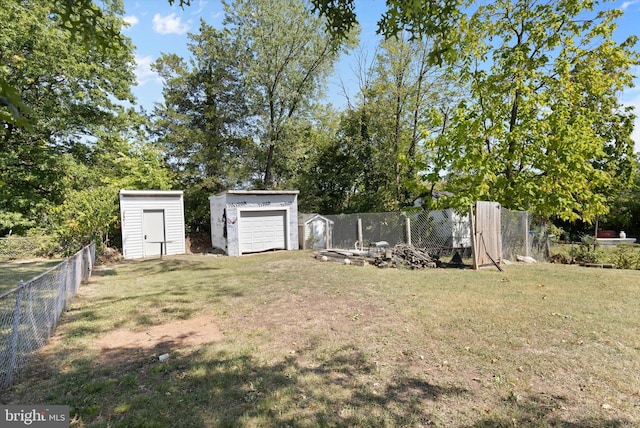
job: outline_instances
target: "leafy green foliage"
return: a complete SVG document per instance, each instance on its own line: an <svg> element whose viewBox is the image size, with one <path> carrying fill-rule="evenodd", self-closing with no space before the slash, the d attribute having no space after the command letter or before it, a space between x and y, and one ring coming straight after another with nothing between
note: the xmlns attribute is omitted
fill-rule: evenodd
<svg viewBox="0 0 640 428"><path fill-rule="evenodd" d="M0 189L0 233L11 231L20 235L35 230L54 235L64 251L76 251L79 246L95 239L98 245L106 245L115 237L118 225L118 191L122 188L170 188L172 179L166 168L164 154L145 142L145 118L123 107L121 101L132 101L130 87L134 82L132 44L120 34L122 6L121 1L106 1L100 9L91 2L76 2L53 0L23 3L11 2L0 11L0 17L5 26L0 36L0 57L6 65L2 70L4 82L17 93L27 109L18 112L25 115L26 126L6 115L1 117L0 138L0 165L3 171Z"/></svg>
<svg viewBox="0 0 640 428"><path fill-rule="evenodd" d="M621 90L632 85L631 68L638 63L638 52L634 50L635 36L620 44L611 41L618 11L590 13L593 3L566 1L538 4L498 1L479 7L468 22L465 41L459 48L465 52L461 73L470 90L469 100L460 103L445 133L429 141L429 149L436 154L427 177L430 182L438 182L442 171L448 171L448 187L456 196L447 202L463 207L475 200L494 200L511 209L529 210L544 217L557 216L564 220L590 222L607 211L606 190L628 181L627 167L632 145L628 123L634 116L621 106L618 95Z"/></svg>
<svg viewBox="0 0 640 428"><path fill-rule="evenodd" d="M431 64L441 64L456 57L457 53L455 44L458 37L458 29L464 16L460 11L471 2L459 0L427 1L415 1L387 0L387 9L378 23L377 33L382 35L388 40L396 38L405 31L409 33L412 40L420 40L424 37L434 40L428 55ZM328 31L340 39L345 38L358 24L355 8L354 0L312 0L313 10L326 18Z"/></svg>
<svg viewBox="0 0 640 428"><path fill-rule="evenodd" d="M578 245L571 248L570 254L572 259L577 263L602 263L603 253L598 249L596 245L591 244L587 243L582 243Z"/></svg>
<svg viewBox="0 0 640 428"><path fill-rule="evenodd" d="M152 144L125 139L126 134L123 130L123 134L103 134L96 142L82 157L83 163L71 159L66 169L67 173L64 183L64 201L51 210L53 232L62 246L69 251L74 252L81 246L94 240L100 248L118 243L120 218L118 195L120 189L154 189L167 190L172 187L173 179L162 152ZM135 114L123 120L119 127L124 130L137 128L135 120L140 118ZM128 138L135 138L133 134Z"/></svg>
<svg viewBox="0 0 640 428"><path fill-rule="evenodd" d="M187 223L192 230L208 229L208 205L204 202L210 194L245 184L256 174L255 157L256 147L250 136L250 111L246 101L246 93L241 71L241 57L237 54L240 48L227 32L217 30L201 21L200 33L190 35L192 58L188 63L174 54L165 54L153 65L166 83L163 90L164 104L156 107L154 111L154 132L168 157L170 167L175 171L179 186L185 190L185 213Z"/></svg>
<svg viewBox="0 0 640 428"><path fill-rule="evenodd" d="M617 246L613 255L613 261L618 269L640 269L640 247L636 247L629 245L621 245Z"/></svg>
<svg viewBox="0 0 640 428"><path fill-rule="evenodd" d="M624 171L620 176L627 177L631 175L632 179L627 181L626 183L619 179L611 186L606 190L608 198L609 211L606 215L599 218L599 223L603 229L624 230L631 237L640 237L640 203L640 164L636 158L630 165L629 171ZM612 160L611 165L621 165Z"/></svg>
<svg viewBox="0 0 640 428"><path fill-rule="evenodd" d="M3 3L2 22L8 24L0 37L0 65L0 121L16 126L23 127L30 125L30 117L34 106L28 98L23 97L23 87L13 79L15 70L22 68L29 70L24 61L32 59L29 52L11 45L20 34L29 35L23 40L29 40L34 53L39 45L32 41L41 36L40 24L48 22L64 32L70 43L83 48L86 53L98 51L105 55L118 54L122 51L122 46L126 41L120 32L122 21L114 16L124 13L122 0L101 0L101 7L97 6L93 0L47 0L27 2L19 2L15 0L8 0ZM43 82L35 80L28 84L37 86ZM50 39L46 38L43 42L47 43ZM35 35L29 32L35 30Z"/></svg>
<svg viewBox="0 0 640 428"><path fill-rule="evenodd" d="M276 168L276 159L290 159L291 134L296 132L300 122L305 117L314 101L320 94L322 85L337 61L346 39L334 37L325 31L324 21L308 13L302 1L238 0L225 4L226 17L223 22L242 53L242 71L248 103L254 119L254 135L262 152L259 160L263 187L270 187L283 177Z"/></svg>
<svg viewBox="0 0 640 428"><path fill-rule="evenodd" d="M302 186L301 201L313 199L321 204L314 211L325 213L391 211L412 205L417 198L429 194L429 189L419 177L426 161L422 143L424 130L439 132L440 124L433 121L434 111L445 115L451 108L452 101L459 96L459 91L447 76L449 69L432 67L428 58L431 47L430 41L387 40L378 47L376 56L370 65L360 65L363 69L360 91L355 102L342 114L340 126L322 147L305 160L310 162L306 171L308 184Z"/></svg>
<svg viewBox="0 0 640 428"><path fill-rule="evenodd" d="M74 44L74 33L66 30L56 11L60 3L55 1L19 2L10 1L0 12L3 30L0 34L0 63L4 64L1 71L3 80L29 109L18 113L24 114L28 127L5 114L0 119L0 165L3 171L0 199L1 234L13 229L14 233L24 233L28 228L36 226L51 227L47 214L51 208L63 202L66 196L65 181L77 159L74 155L85 151L90 141L98 135L101 129L108 129L108 133L116 133L114 118L125 111L116 100L131 100L130 86L134 80L132 67L133 59L131 43L122 38L112 40L109 49L96 49L91 44ZM118 32L123 20L114 15L122 5L118 2L108 2L97 17L98 31L104 27Z"/></svg>

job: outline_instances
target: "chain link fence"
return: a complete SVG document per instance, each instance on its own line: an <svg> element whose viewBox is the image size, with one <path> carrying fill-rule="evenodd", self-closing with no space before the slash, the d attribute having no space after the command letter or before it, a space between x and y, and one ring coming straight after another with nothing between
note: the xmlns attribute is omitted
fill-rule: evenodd
<svg viewBox="0 0 640 428"><path fill-rule="evenodd" d="M536 221L535 217L530 213L526 211L513 211L502 208L501 213L501 223L502 253L503 259L515 261L518 256L528 256L540 261L549 259L549 238L548 229L545 223L540 221Z"/></svg>
<svg viewBox="0 0 640 428"><path fill-rule="evenodd" d="M0 238L0 261L17 259L36 256L41 248L41 244L38 238L31 237L9 236L7 237Z"/></svg>
<svg viewBox="0 0 640 428"><path fill-rule="evenodd" d="M333 221L333 245L338 248L351 249L372 247L375 243L383 241L394 247L397 243L408 243L416 247L427 249L430 254L437 256L444 254L450 254L455 251L470 255L471 243L470 223L467 215L458 215L452 209L437 211L428 211L346 214L340 215L328 215L327 218Z"/></svg>
<svg viewBox="0 0 640 428"><path fill-rule="evenodd" d="M17 287L0 295L0 392L7 389L13 382L19 380L20 372L26 366L29 356L43 346L51 335L63 310L75 295L80 284L90 276L95 260L95 244L91 244L51 269L28 281L20 281Z"/></svg>
<svg viewBox="0 0 640 428"><path fill-rule="evenodd" d="M368 213L352 214L330 215L324 216L333 222L333 245L337 248L351 249L367 247L371 246L375 242L386 241L391 247L399 243L406 242L406 218L402 213L396 212L388 212L386 213Z"/></svg>
<svg viewBox="0 0 640 428"><path fill-rule="evenodd" d="M468 214L461 215L450 209L445 210L423 211L415 214L410 217L411 230L411 244L420 248L426 248L430 254L436 256L445 255L449 255L456 251L463 257L467 257L471 255L472 240L471 237L471 227Z"/></svg>
<svg viewBox="0 0 640 428"><path fill-rule="evenodd" d="M333 222L333 247L345 249L366 249L383 240L391 246L401 243L408 243L416 247L425 249L433 256L450 255L457 251L462 257L471 257L472 245L471 225L468 214L460 214L451 209L429 211L346 214L324 216ZM535 225L531 214L524 211L511 211L503 208L501 212L501 224L503 259L515 260L517 255L530 256L538 260L548 260L548 236L544 225Z"/></svg>

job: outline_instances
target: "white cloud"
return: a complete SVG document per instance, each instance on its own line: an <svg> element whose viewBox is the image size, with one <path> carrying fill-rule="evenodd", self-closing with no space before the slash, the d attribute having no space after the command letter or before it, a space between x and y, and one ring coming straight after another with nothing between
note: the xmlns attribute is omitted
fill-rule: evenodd
<svg viewBox="0 0 640 428"><path fill-rule="evenodd" d="M191 13L193 15L200 16L206 6L207 6L208 2L209 1L204 0L200 0L198 3L198 8Z"/></svg>
<svg viewBox="0 0 640 428"><path fill-rule="evenodd" d="M139 19L136 16L132 15L131 16L127 16L122 19L127 23L129 27L132 27L138 24L139 23Z"/></svg>
<svg viewBox="0 0 640 428"><path fill-rule="evenodd" d="M136 80L139 86L141 86L151 82L159 83L161 80L158 74L153 69L152 71L151 65L154 60L152 56L136 56L135 58L136 64L136 68L135 72Z"/></svg>
<svg viewBox="0 0 640 428"><path fill-rule="evenodd" d="M156 13L153 18L153 30L160 34L185 34L189 29L188 23L183 23L180 17L176 17L175 13L163 17L159 13Z"/></svg>
<svg viewBox="0 0 640 428"><path fill-rule="evenodd" d="M621 8L624 12L625 11L627 10L629 6L640 3L640 0L633 0L629 1L626 1L622 3Z"/></svg>

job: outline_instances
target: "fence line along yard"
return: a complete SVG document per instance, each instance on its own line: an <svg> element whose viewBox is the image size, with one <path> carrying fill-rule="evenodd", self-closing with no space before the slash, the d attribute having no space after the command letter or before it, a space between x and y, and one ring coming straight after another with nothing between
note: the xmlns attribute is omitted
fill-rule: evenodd
<svg viewBox="0 0 640 428"><path fill-rule="evenodd" d="M8 236L8 237L0 237L0 260L10 260L20 258L26 255L31 256L35 256L42 244L42 240L47 238L36 237Z"/></svg>
<svg viewBox="0 0 640 428"><path fill-rule="evenodd" d="M92 243L51 269L28 281L20 281L17 287L0 295L0 392L6 389L19 378L21 370L26 366L28 357L44 345L53 332L63 310L75 295L80 284L90 276L95 260L95 244Z"/></svg>
<svg viewBox="0 0 640 428"><path fill-rule="evenodd" d="M457 251L462 257L471 256L471 225L468 214L459 214L450 208L444 210L345 214L324 216L332 221L332 241L335 248L352 249L361 246L365 248L377 242L383 241L392 246L403 243L426 249L432 256L449 255ZM504 258L515 260L517 255L530 256L538 260L545 260L549 257L545 252L548 248L548 236L544 225L534 225L532 214L526 211L513 211L502 208L501 223L502 249Z"/></svg>

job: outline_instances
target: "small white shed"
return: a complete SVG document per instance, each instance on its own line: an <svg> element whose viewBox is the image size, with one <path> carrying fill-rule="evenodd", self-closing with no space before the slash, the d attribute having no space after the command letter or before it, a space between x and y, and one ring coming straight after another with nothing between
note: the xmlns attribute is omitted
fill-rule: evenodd
<svg viewBox="0 0 640 428"><path fill-rule="evenodd" d="M298 224L299 228L298 234L299 236L299 249L329 249L333 247L332 242L333 227L334 223L332 220L318 214L299 214Z"/></svg>
<svg viewBox="0 0 640 428"><path fill-rule="evenodd" d="M125 259L132 259L163 255L185 254L185 233L183 191L142 190L121 190L119 195L121 222L123 255Z"/></svg>
<svg viewBox="0 0 640 428"><path fill-rule="evenodd" d="M209 197L211 213L211 234L212 246L223 250L230 256L238 256L243 254L277 249L292 250L298 249L298 217L297 198L299 191L293 190L278 191L272 190L230 190Z"/></svg>

